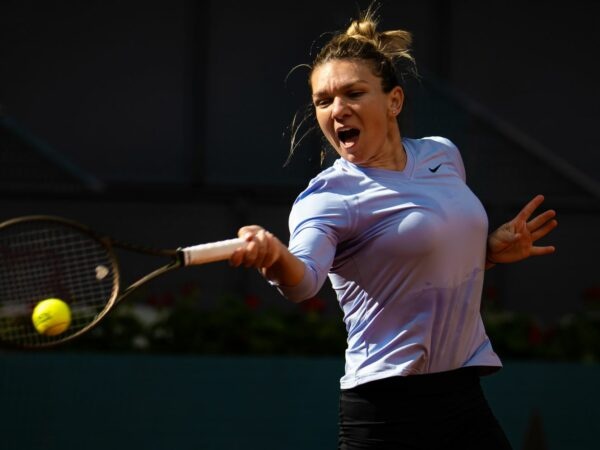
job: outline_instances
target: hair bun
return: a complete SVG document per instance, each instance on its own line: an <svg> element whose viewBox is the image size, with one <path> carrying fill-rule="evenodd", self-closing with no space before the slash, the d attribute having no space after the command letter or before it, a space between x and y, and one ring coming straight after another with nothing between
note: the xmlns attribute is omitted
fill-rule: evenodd
<svg viewBox="0 0 600 450"><path fill-rule="evenodd" d="M351 24L346 31L346 35L356 38L360 39L375 40L377 36L377 23L370 19L363 19L361 20L354 20Z"/></svg>
<svg viewBox="0 0 600 450"><path fill-rule="evenodd" d="M398 58L405 58L412 61L413 57L410 53L410 47L412 43L412 36L410 32L403 30L394 30L382 32L377 32L377 21L367 14L367 16L361 19L353 21L346 31L346 36L361 41L370 43L380 52L389 59L394 60Z"/></svg>
<svg viewBox="0 0 600 450"><path fill-rule="evenodd" d="M410 32L403 30L393 30L384 32L379 35L379 49L390 58L406 58L410 60L414 60L410 53L410 49L412 42L412 36Z"/></svg>

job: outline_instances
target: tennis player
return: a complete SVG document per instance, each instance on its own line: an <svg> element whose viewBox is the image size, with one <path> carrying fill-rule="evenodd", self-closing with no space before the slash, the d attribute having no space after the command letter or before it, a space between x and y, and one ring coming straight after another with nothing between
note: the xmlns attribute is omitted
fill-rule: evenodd
<svg viewBox="0 0 600 450"><path fill-rule="evenodd" d="M552 209L531 218L544 199L540 194L530 201L516 217L488 235L488 220L482 204L465 184L465 170L457 147L442 136L413 139L402 137L398 119L404 103L403 80L417 72L410 52L411 34L402 30L378 32L373 14L369 11L324 45L311 65L310 78L315 115L323 135L339 155L334 164L317 175L295 201L289 219L291 236L289 246L258 225L245 226L238 231L249 243L245 249L237 249L229 261L234 266L255 267L290 300L298 302L316 295L328 275L343 312L347 332L346 371L341 379L339 448L344 450L365 449L510 449L510 444L485 400L478 377L495 372L502 366L484 329L479 310L485 271L497 263L517 262L530 256L552 254L553 246L535 246L535 242L557 226Z"/></svg>

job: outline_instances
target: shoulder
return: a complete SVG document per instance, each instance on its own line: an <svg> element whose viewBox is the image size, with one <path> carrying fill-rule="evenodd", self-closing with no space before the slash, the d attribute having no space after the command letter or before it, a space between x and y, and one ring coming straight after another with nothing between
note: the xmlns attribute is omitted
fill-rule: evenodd
<svg viewBox="0 0 600 450"><path fill-rule="evenodd" d="M416 139L406 138L403 140L414 147L420 153L428 153L443 152L458 153L458 148L450 139L438 136L430 136Z"/></svg>
<svg viewBox="0 0 600 450"><path fill-rule="evenodd" d="M293 228L304 222L314 220L331 225L346 221L348 213L348 203L358 192L357 174L347 170L344 163L338 160L330 167L325 169L310 181L305 189L299 194L294 202L290 215L290 227Z"/></svg>
<svg viewBox="0 0 600 450"><path fill-rule="evenodd" d="M450 163L456 170L462 179L466 179L465 170L462 158L458 147L448 138L437 136L430 136L417 139L404 138L404 142L414 150L418 164L430 165L445 164Z"/></svg>
<svg viewBox="0 0 600 450"><path fill-rule="evenodd" d="M360 179L365 176L359 172L354 170L342 159L337 159L331 167L325 169L312 179L309 182L306 188L297 196L294 204L299 203L311 198L319 197L319 201L325 201L327 200L338 201L350 195L354 195L357 191Z"/></svg>

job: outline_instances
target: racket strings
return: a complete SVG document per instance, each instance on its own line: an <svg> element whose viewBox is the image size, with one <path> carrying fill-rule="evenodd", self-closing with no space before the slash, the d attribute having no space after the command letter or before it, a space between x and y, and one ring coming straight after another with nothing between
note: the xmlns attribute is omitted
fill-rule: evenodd
<svg viewBox="0 0 600 450"><path fill-rule="evenodd" d="M114 297L117 281L117 275L111 255L102 243L77 229L60 223L44 222L26 222L6 228L0 235L0 332L2 340L25 346L38 346L65 339L92 324L107 306L107 302ZM32 323L31 314L37 303L47 298L59 298L70 306L72 319L67 332L57 336L46 336L38 333Z"/></svg>

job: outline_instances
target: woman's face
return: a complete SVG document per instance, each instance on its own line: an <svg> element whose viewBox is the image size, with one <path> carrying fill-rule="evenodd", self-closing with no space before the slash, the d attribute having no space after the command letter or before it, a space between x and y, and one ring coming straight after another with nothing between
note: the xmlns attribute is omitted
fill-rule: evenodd
<svg viewBox="0 0 600 450"><path fill-rule="evenodd" d="M312 97L317 120L324 135L341 157L355 164L367 167L389 168L390 159L394 159L402 149L396 117L401 110L403 101L403 90L397 86L388 93L383 92L381 79L375 76L367 62L359 60L332 60L316 67L311 75Z"/></svg>

